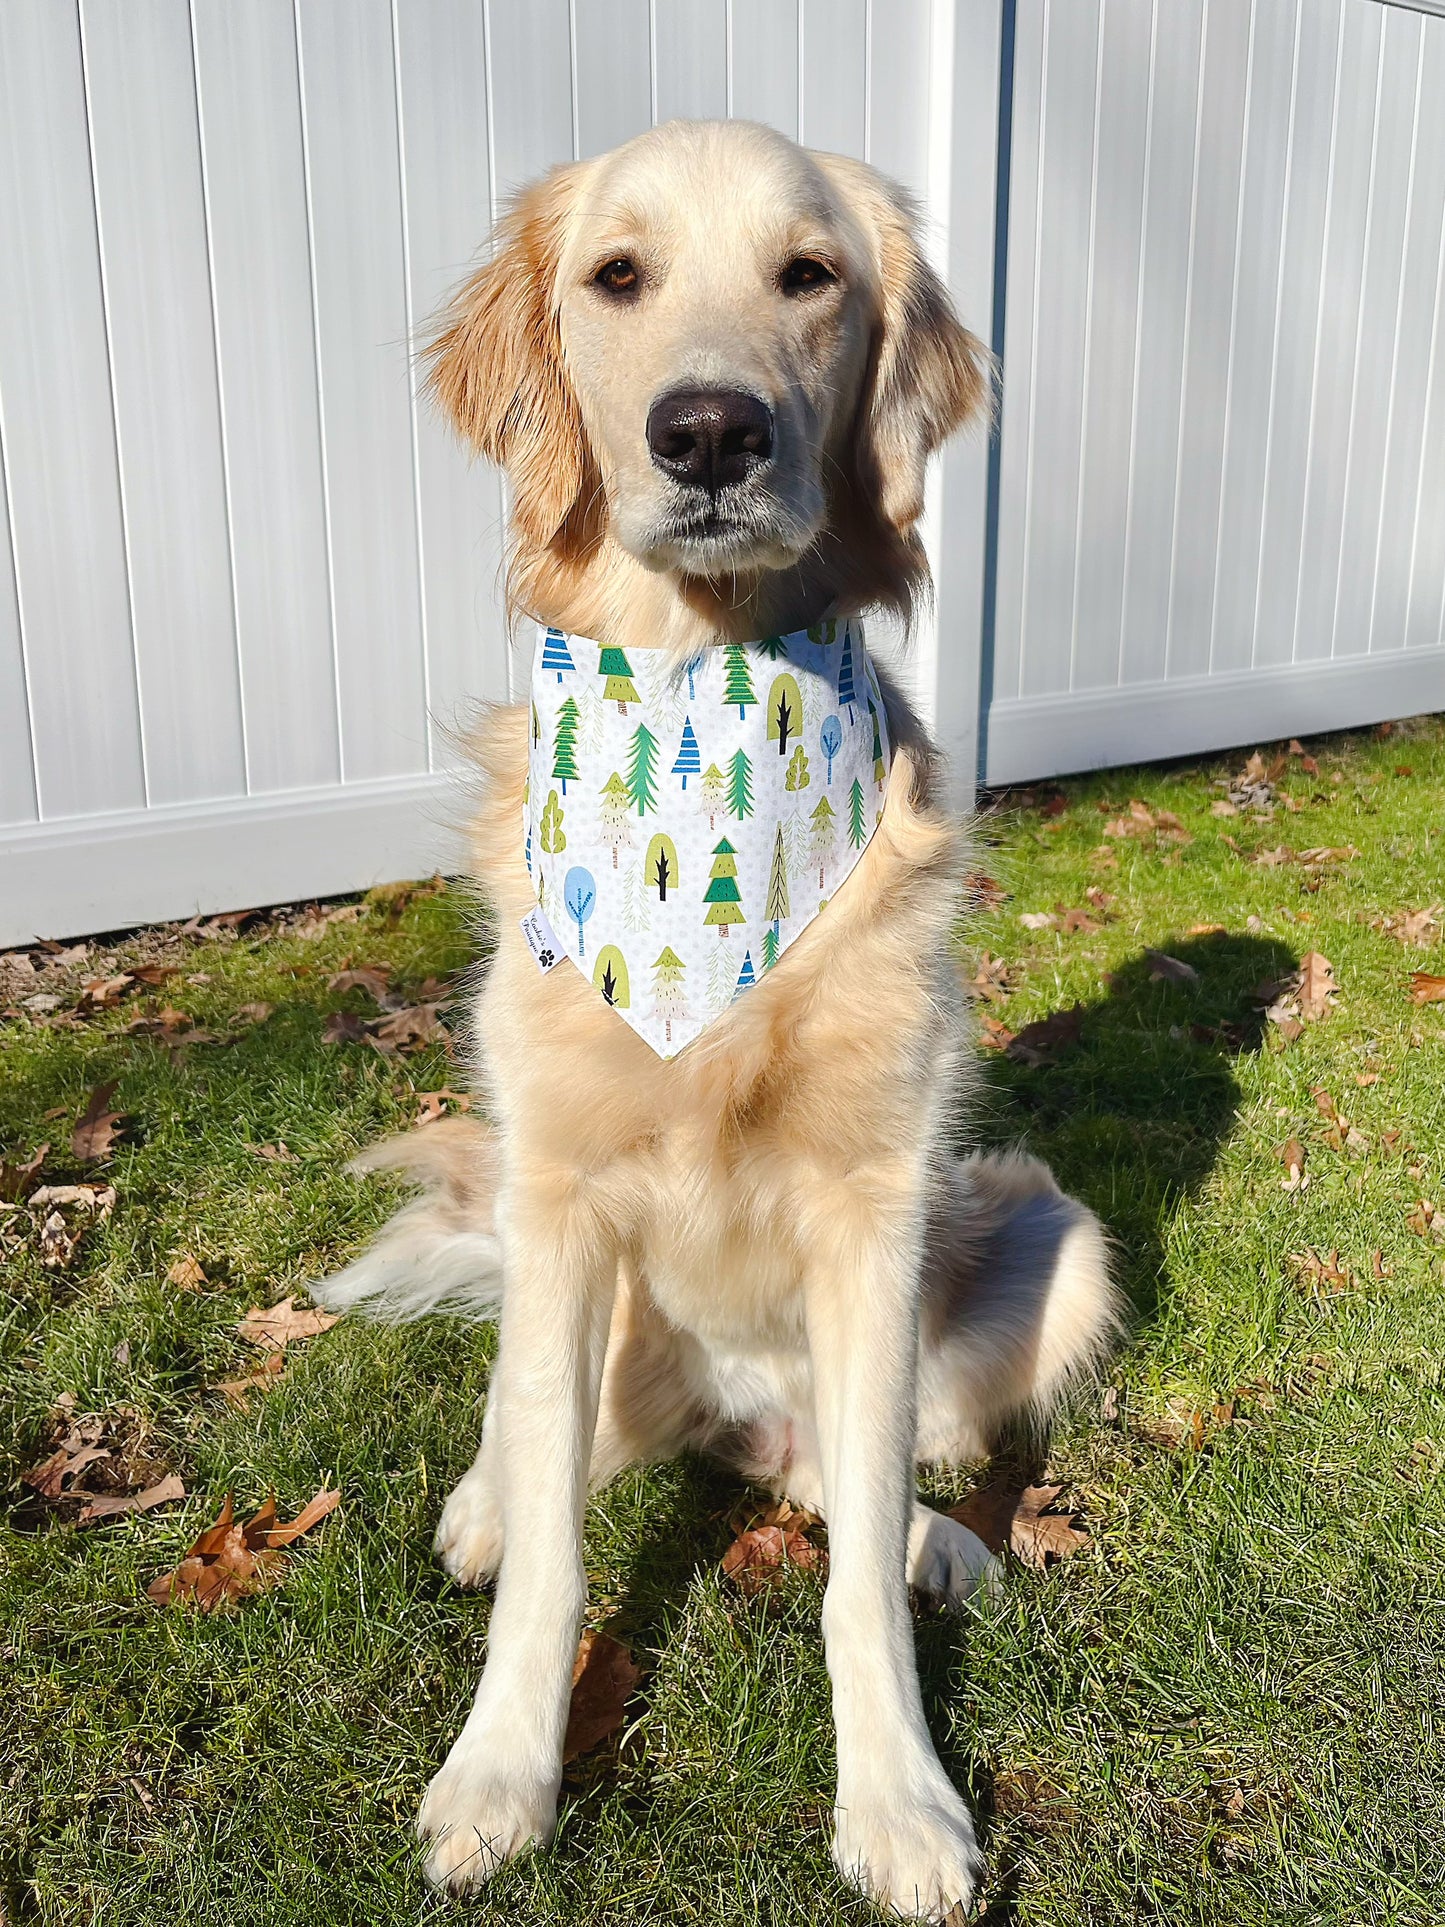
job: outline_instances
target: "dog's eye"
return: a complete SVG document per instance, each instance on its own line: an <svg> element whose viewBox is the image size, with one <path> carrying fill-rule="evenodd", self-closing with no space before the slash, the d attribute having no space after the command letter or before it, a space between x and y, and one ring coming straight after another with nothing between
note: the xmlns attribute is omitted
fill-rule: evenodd
<svg viewBox="0 0 1445 1927"><path fill-rule="evenodd" d="M803 293L831 284L837 277L827 264L815 257L799 256L789 261L783 269L779 279L779 285L785 294Z"/></svg>
<svg viewBox="0 0 1445 1927"><path fill-rule="evenodd" d="M629 294L635 292L639 283L639 275L635 264L627 257L617 257L605 263L594 275L594 284L609 292L616 294Z"/></svg>

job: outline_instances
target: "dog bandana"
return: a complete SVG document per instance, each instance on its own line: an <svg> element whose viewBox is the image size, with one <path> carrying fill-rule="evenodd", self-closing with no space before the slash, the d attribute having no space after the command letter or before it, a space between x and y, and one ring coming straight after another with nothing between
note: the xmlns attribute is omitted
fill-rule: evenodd
<svg viewBox="0 0 1445 1927"><path fill-rule="evenodd" d="M529 773L524 811L527 862L540 907L523 920L524 934L541 969L570 958L603 998L659 1055L671 1058L772 968L849 877L882 815L891 751L878 683L857 622L833 619L787 636L710 648L679 669L659 650L609 647L553 629L539 631L531 685Z"/></svg>

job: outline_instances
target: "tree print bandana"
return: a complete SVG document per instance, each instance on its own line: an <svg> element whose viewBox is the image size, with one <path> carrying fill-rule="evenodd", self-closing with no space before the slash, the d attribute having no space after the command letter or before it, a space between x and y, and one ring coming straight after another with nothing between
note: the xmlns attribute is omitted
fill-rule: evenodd
<svg viewBox="0 0 1445 1927"><path fill-rule="evenodd" d="M540 630L531 685L529 772L525 808L526 859L542 913L523 920L529 945L543 970L569 956L605 1000L661 1057L673 1057L777 963L848 878L881 817L891 756L883 704L858 622L830 619L807 630L754 643L717 646L677 669L660 650L609 647L553 629Z"/></svg>

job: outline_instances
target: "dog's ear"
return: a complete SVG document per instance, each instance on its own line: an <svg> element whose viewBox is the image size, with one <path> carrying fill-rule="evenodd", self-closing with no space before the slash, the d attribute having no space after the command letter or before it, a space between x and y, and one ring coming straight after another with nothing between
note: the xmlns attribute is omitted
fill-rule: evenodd
<svg viewBox="0 0 1445 1927"><path fill-rule="evenodd" d="M860 413L860 465L870 469L884 518L906 539L923 509L925 468L929 456L959 427L990 410L993 364L987 348L961 324L943 282L921 252L919 213L909 194L863 163L821 156L870 242L878 284L878 302L867 382Z"/></svg>
<svg viewBox="0 0 1445 1927"><path fill-rule="evenodd" d="M439 318L424 354L430 392L466 442L506 470L512 486L515 524L524 540L545 548L565 522L582 488L587 449L580 411L565 369L554 296L556 272L571 195L573 170L562 166L518 195L496 230L491 260L463 285Z"/></svg>

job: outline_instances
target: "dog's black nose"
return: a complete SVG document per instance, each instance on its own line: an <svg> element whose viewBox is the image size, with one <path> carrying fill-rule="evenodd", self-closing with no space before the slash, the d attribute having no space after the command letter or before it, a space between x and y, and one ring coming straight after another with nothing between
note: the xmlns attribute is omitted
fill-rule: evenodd
<svg viewBox="0 0 1445 1927"><path fill-rule="evenodd" d="M705 488L714 495L725 486L742 481L772 453L773 421L771 410L760 398L737 390L676 390L657 399L649 413L645 432L654 464L686 485Z"/></svg>

